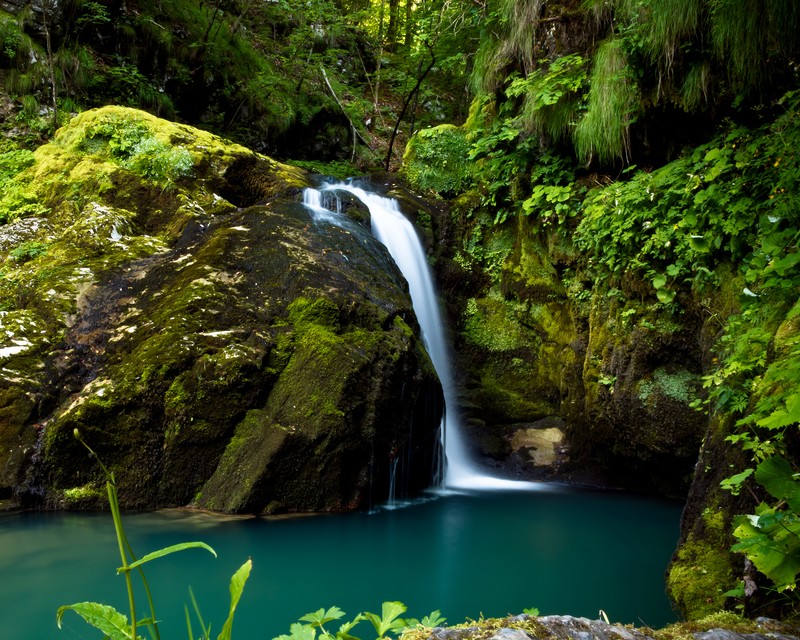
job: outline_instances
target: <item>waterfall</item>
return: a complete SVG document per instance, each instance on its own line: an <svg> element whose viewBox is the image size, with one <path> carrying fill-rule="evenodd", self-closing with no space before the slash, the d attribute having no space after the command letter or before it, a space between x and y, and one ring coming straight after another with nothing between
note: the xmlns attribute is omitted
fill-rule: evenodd
<svg viewBox="0 0 800 640"><path fill-rule="evenodd" d="M414 310L420 325L423 343L441 382L445 404L442 428L446 464L443 483L446 488L475 488L530 489L533 483L498 479L481 472L471 461L462 436L456 401L456 393L450 362L450 356L431 270L421 243L412 223L401 213L396 199L384 197L344 183L323 185L321 192L315 189L305 189L304 202L313 211L323 203L321 193L338 190L350 192L365 204L370 212L373 235L387 248L408 283Z"/></svg>

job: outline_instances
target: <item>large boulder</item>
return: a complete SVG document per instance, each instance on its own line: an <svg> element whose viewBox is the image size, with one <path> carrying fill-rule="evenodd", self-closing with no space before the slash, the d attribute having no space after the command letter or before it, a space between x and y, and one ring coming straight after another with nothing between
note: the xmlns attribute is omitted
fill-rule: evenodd
<svg viewBox="0 0 800 640"><path fill-rule="evenodd" d="M299 188L307 183L302 172L190 127L172 124L131 109L105 108L79 115L48 144L35 152L32 164L18 176L14 202L0 198L9 223L0 228L0 253L4 276L0 290L0 492L14 493L21 502L67 507L96 505L103 495L101 468L72 434L76 428L116 477L123 507L195 506L229 512L337 510L365 507L388 496L391 469L401 474L392 485L413 494L430 483L441 391L421 342L406 284L385 249L362 227L346 220L319 220L299 200Z"/></svg>

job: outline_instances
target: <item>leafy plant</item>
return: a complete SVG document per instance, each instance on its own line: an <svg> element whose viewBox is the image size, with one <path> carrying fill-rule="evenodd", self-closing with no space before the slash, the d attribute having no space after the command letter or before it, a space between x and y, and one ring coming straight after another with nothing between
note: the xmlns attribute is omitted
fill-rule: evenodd
<svg viewBox="0 0 800 640"><path fill-rule="evenodd" d="M794 588L800 571L800 474L796 473L788 461L780 456L775 456L762 461L755 470L755 479L777 502L771 505L761 501L754 514L737 516L734 521L734 536L740 541L732 547L733 551L744 553L762 573L772 580L778 592Z"/></svg>
<svg viewBox="0 0 800 640"><path fill-rule="evenodd" d="M586 69L588 60L577 54L569 54L553 60L546 68L537 69L525 77L512 77L506 92L507 97L512 98L521 96L525 99L517 121L528 131L547 135L552 141L557 142L568 139L577 119L579 110L583 105L587 76Z"/></svg>
<svg viewBox="0 0 800 640"><path fill-rule="evenodd" d="M361 621L370 621L377 635L377 640L386 640L390 633L399 633L406 629L431 628L442 625L446 620L437 609L420 620L413 618L404 619L400 617L408 609L403 603L396 601L387 601L382 603L381 613L361 612L349 621L342 623L336 632L329 631L324 627L329 623L343 618L345 614L339 607L322 608L302 616L298 622L291 625L289 634L279 635L275 640L338 640L361 640L350 633Z"/></svg>
<svg viewBox="0 0 800 640"><path fill-rule="evenodd" d="M167 185L184 176L189 175L193 166L192 155L183 147L172 147L158 140L144 123L133 121L118 117L109 117L87 130L83 145L89 152L106 152L121 165L153 181Z"/></svg>
<svg viewBox="0 0 800 640"><path fill-rule="evenodd" d="M389 632L396 632L407 626L406 621L399 617L402 614L408 609L403 603L396 601L383 602L380 615L366 611L363 615L373 626L377 634L379 640L385 638Z"/></svg>
<svg viewBox="0 0 800 640"><path fill-rule="evenodd" d="M41 242L29 241L20 244L9 253L9 256L17 262L22 263L32 260L46 253L48 245Z"/></svg>
<svg viewBox="0 0 800 640"><path fill-rule="evenodd" d="M404 158L404 170L412 186L423 191L431 191L442 196L454 196L464 191L472 182L472 166L468 159L470 148L463 129L450 125L441 125L437 127L419 130L407 146Z"/></svg>
<svg viewBox="0 0 800 640"><path fill-rule="evenodd" d="M99 463L106 478L106 488L122 564L116 571L124 576L128 598L130 618L110 606L94 602L82 602L59 607L56 616L57 624L60 629L63 616L68 611L73 611L111 640L139 640L138 628L147 627L152 637L159 640L160 636L154 604L143 567L147 563L173 553L193 548L205 549L216 557L216 552L204 542L185 542L157 550L137 559L124 531L114 475L103 464L92 449L81 437L79 431L75 428L74 435ZM229 613L217 640L230 640L234 615L252 567L252 560L247 560L232 576L230 586L231 601ZM138 619L131 572L138 571L148 602L151 617ZM210 627L204 626L195 602L195 607L203 633L197 640L210 640ZM189 640L194 640L188 609L186 615Z"/></svg>
<svg viewBox="0 0 800 640"><path fill-rule="evenodd" d="M471 146L468 159L474 162L474 173L476 182L480 185L482 203L494 211L495 224L500 224L517 211L518 203L525 195L530 172L540 145L533 136L523 136L521 127L513 117L508 116L505 109L495 118L490 117L490 113L480 113L490 108L488 104L483 108L472 106L478 113L473 119L473 124L468 136Z"/></svg>

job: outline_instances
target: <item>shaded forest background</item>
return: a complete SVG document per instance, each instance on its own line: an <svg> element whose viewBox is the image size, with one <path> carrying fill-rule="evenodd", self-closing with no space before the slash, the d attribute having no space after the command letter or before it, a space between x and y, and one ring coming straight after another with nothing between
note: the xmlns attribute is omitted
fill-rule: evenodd
<svg viewBox="0 0 800 640"><path fill-rule="evenodd" d="M513 124L500 134L507 148L523 146L528 153L554 148L583 164L617 169L640 162L662 163L676 155L684 145L708 137L709 127L727 117L762 118L775 100L796 83L798 9L793 2L743 2L695 0L598 0L551 2L540 0L396 0L156 1L32 0L0 3L0 79L6 96L5 129L24 130L34 145L77 110L108 104L137 106L164 117L201 125L260 151L295 160L348 162L361 169L399 166L404 141L417 129L443 123L463 124L474 100L491 100L498 120Z"/></svg>

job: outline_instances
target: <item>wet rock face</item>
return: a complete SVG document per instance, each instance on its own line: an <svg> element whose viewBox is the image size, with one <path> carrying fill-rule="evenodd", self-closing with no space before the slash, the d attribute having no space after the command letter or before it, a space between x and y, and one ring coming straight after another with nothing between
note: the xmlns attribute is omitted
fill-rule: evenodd
<svg viewBox="0 0 800 640"><path fill-rule="evenodd" d="M587 484L626 487L672 495L687 493L705 426L705 417L691 405L702 393L698 319L687 314L677 321L644 296L626 296L603 285L588 289L576 251L562 234L540 229L522 216L498 226L480 210L480 203L467 194L451 204L449 216L439 215L435 225L440 242L437 269L441 280L452 284L441 289L448 302L454 336L455 356L460 374L461 410L475 454L504 474L530 479L553 478ZM552 421L558 422L558 433L549 431Z"/></svg>
<svg viewBox="0 0 800 640"><path fill-rule="evenodd" d="M422 345L405 283L384 248L357 224L315 220L298 200L299 186L289 168L216 141L216 152L196 151L194 176L159 194L157 209L150 198L135 207L135 193L148 193L148 182L117 168L108 168L110 178L136 185L131 191L99 194L75 214L54 205L38 224L17 222L0 229L43 245L43 252L21 263L4 254L14 277L32 277L33 288L2 297L9 310L0 312L6 339L0 346L0 441L0 485L24 502L58 506L93 506L103 487L99 467L72 435L76 428L115 475L124 507L198 506L228 512L339 510L368 506L387 497L392 462L406 474L395 483L412 494L429 485L441 392ZM238 208L217 192L245 204L259 199L267 204Z"/></svg>

